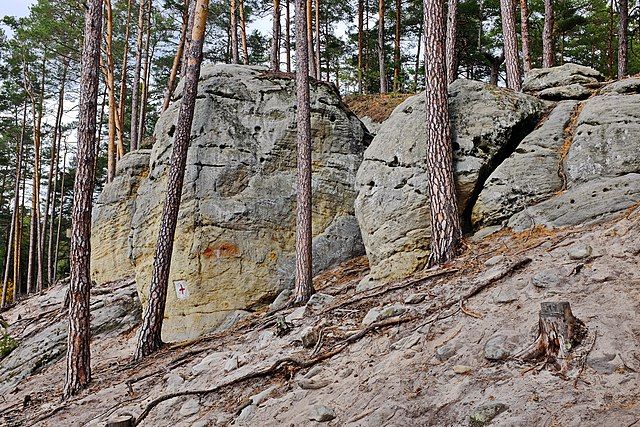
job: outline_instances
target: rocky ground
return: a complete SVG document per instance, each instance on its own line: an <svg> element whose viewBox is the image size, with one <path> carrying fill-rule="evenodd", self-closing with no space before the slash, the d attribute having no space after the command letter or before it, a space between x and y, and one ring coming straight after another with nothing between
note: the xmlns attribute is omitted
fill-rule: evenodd
<svg viewBox="0 0 640 427"><path fill-rule="evenodd" d="M192 342L167 346L160 353L138 365L130 363L135 341L134 331L128 322L106 333L96 333L93 342L93 382L90 389L65 404L59 402L65 363L57 355L27 378L12 381L3 361L1 422L6 425L102 425L118 416L132 416L146 426L269 425L453 425L630 426L639 422L640 321L636 314L640 308L640 209L636 207L598 224L546 231L538 228L521 233L502 231L483 239L467 239L464 253L452 264L357 294L354 289L368 268L365 258L355 259L315 279L319 292L305 308L256 313L227 331ZM571 371L560 376L549 366L519 362L512 355L536 339L538 308L543 301L570 301L574 314L586 324L589 333L571 353ZM13 325L9 331L27 344L38 330L63 324L62 287L57 287L2 315ZM42 313L29 334L19 332L18 316L24 319L27 311ZM94 323L101 309L94 303ZM132 285L120 284L121 289L132 289Z"/></svg>

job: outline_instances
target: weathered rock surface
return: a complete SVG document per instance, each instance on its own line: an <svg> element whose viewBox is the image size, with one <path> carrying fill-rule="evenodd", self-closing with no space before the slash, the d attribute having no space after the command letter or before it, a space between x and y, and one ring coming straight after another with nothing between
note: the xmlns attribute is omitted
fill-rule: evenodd
<svg viewBox="0 0 640 427"><path fill-rule="evenodd" d="M552 101L569 100L582 100L588 98L593 94L593 90L576 83L568 85L548 88L539 92L538 96L543 99Z"/></svg>
<svg viewBox="0 0 640 427"><path fill-rule="evenodd" d="M600 89L599 94L627 94L640 93L640 77L632 77L630 78L622 79L609 84Z"/></svg>
<svg viewBox="0 0 640 427"><path fill-rule="evenodd" d="M426 151L425 102L424 93L410 98L397 107L389 118L384 122L367 151L357 176L358 196L354 205L371 267L371 280L400 278L424 266L429 253L430 225L425 165ZM543 103L532 97L468 80L458 80L449 87L456 180L461 211L469 208L477 188L491 171L534 126L543 108Z"/></svg>
<svg viewBox="0 0 640 427"><path fill-rule="evenodd" d="M188 339L214 329L230 316L235 318L246 310L268 303L284 288L292 285L294 262L296 133L295 118L295 82L289 78L268 76L263 68L219 64L203 67L200 81L172 261L163 335L165 340ZM353 210L355 175L368 140L361 122L345 108L339 96L328 84L313 84L311 98L313 146L313 193L314 273L364 252ZM124 197L106 200L97 207L94 229L110 228L117 231L120 243L127 235L128 253L133 264L141 298L145 303L150 276L179 104L175 102L160 117L155 129L155 142L149 160L150 168L148 177L141 180L134 201ZM114 257L109 253L111 245L96 240L97 250L92 262L108 266ZM102 213L120 208L124 199L135 207L129 221L110 218ZM121 271L104 268L98 277L104 281L121 276ZM179 99L183 90L180 84L175 94Z"/></svg>
<svg viewBox="0 0 640 427"><path fill-rule="evenodd" d="M567 63L558 67L534 69L525 74L522 88L524 92L539 92L551 88L555 88L577 84L583 86L596 84L603 80L603 76L596 70L591 68L571 63Z"/></svg>
<svg viewBox="0 0 640 427"><path fill-rule="evenodd" d="M136 207L137 189L148 174L149 168L150 149L141 149L136 151L125 154L117 164L115 180L105 185L95 204L92 217L92 231L91 235L92 253L91 271L93 280L99 283L103 283L123 278L135 276L135 270L132 261L130 234L132 217Z"/></svg>
<svg viewBox="0 0 640 427"><path fill-rule="evenodd" d="M496 168L487 180L472 211L472 223L477 227L499 224L523 209L547 199L563 188L563 181L559 171L563 145L567 137L566 130L578 103L574 101L563 101L556 106L544 123L525 138L508 158Z"/></svg>
<svg viewBox="0 0 640 427"><path fill-rule="evenodd" d="M11 312L5 319L10 325L8 333L20 344L0 362L0 394L5 395L18 382L27 376L35 374L64 357L66 351L68 320L63 304L67 288L66 284L59 284L42 295L32 298ZM91 298L91 328L92 340L97 341L116 335L135 326L140 319L140 305L137 295L135 284L132 280L124 280L105 287L93 287Z"/></svg>
<svg viewBox="0 0 640 427"><path fill-rule="evenodd" d="M510 218L508 225L516 231L521 231L539 225L552 228L588 223L602 219L606 216L626 209L640 202L640 174L628 174L623 176L612 178L607 178L574 186L571 190L533 206L527 208Z"/></svg>
<svg viewBox="0 0 640 427"><path fill-rule="evenodd" d="M607 95L595 97L586 101L583 109L579 116L573 142L567 156L565 167L569 187L603 177L613 177L640 171L640 95L635 94L627 95Z"/></svg>

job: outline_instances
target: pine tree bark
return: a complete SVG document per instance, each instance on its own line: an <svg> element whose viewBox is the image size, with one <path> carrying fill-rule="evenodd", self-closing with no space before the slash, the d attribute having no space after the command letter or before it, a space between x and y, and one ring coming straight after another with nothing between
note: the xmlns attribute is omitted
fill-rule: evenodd
<svg viewBox="0 0 640 427"><path fill-rule="evenodd" d="M65 61L62 68L62 75L59 83L60 87L58 97L58 103L54 128L54 132L52 137L51 156L47 186L47 193L45 205L43 224L41 236L41 243L44 249L46 236L48 238L47 249L47 257L42 257L46 259L46 283L51 285L51 245L53 217L55 209L57 175L58 171L59 155L59 146L62 122L64 99L68 62Z"/></svg>
<svg viewBox="0 0 640 427"><path fill-rule="evenodd" d="M385 54L384 36L385 30L384 31L385 24L384 20L385 10L385 5L384 0L378 0L378 37L377 44L379 68L380 94L388 93L387 84Z"/></svg>
<svg viewBox="0 0 640 427"><path fill-rule="evenodd" d="M150 45L151 33L152 2L149 0L147 3L147 17L144 50L144 65L142 75L142 84L140 109L138 121L138 146L140 146L145 135L146 123L146 115L148 104L150 78L151 66L151 62L153 58L153 50Z"/></svg>
<svg viewBox="0 0 640 427"><path fill-rule="evenodd" d="M125 150L124 145L125 108L127 88L128 60L129 48L129 39L132 10L132 0L127 0L127 16L125 24L124 42L123 51L122 67L121 71L119 100L118 104L119 122L121 125L121 131L122 141L118 141L118 152L122 151L120 157L124 155Z"/></svg>
<svg viewBox="0 0 640 427"><path fill-rule="evenodd" d="M628 0L618 0L619 12L620 16L619 21L619 38L618 61L618 79L621 79L627 76L628 72L627 70L628 66L628 21L629 15L628 4Z"/></svg>
<svg viewBox="0 0 640 427"><path fill-rule="evenodd" d="M301 304L306 303L314 292L312 280L312 235L311 200L312 196L311 179L311 132L310 109L309 68L310 59L308 45L308 24L303 17L308 16L307 3L303 0L295 0L296 56L297 56L296 89L297 106L296 111L297 133L296 139L297 153L297 177L296 268L294 304Z"/></svg>
<svg viewBox="0 0 640 427"><path fill-rule="evenodd" d="M286 72L291 74L291 23L290 4L290 0L285 0L285 11L286 15L285 26L285 37L286 59Z"/></svg>
<svg viewBox="0 0 640 427"><path fill-rule="evenodd" d="M270 60L270 69L273 71L280 71L280 19L281 15L280 10L280 0L273 0L272 34L272 38Z"/></svg>
<svg viewBox="0 0 640 427"><path fill-rule="evenodd" d="M65 195L65 185L66 169L67 147L65 142L65 149L63 157L62 170L62 174L60 196L60 207L58 215L57 229L56 234L56 239L54 255L53 269L52 273L53 283L57 278L57 269L59 256L61 231L63 211L64 207Z"/></svg>
<svg viewBox="0 0 640 427"><path fill-rule="evenodd" d="M447 23L446 48L447 81L450 85L457 77L458 62L457 49L457 16L458 0L448 0Z"/></svg>
<svg viewBox="0 0 640 427"><path fill-rule="evenodd" d="M63 394L64 399L76 394L87 386L91 380L90 353L90 252L91 216L93 189L96 120L99 76L100 47L102 26L102 0L88 0L85 16L84 42L82 56L78 126L77 163L72 214L72 231L70 255L71 279L69 286L69 320L66 364L67 368Z"/></svg>
<svg viewBox="0 0 640 427"><path fill-rule="evenodd" d="M546 68L553 67L555 62L554 43L553 36L554 38L554 15L553 0L544 0L544 24L542 37L543 39L543 67Z"/></svg>
<svg viewBox="0 0 640 427"><path fill-rule="evenodd" d="M521 20L521 38L522 42L523 62L523 66L524 72L529 72L532 68L532 62L530 48L529 23L528 21L529 15L527 0L520 0Z"/></svg>
<svg viewBox="0 0 640 427"><path fill-rule="evenodd" d="M108 121L107 168L107 182L112 182L115 177L117 155L116 138L121 141L120 129L122 128L118 122L120 115L117 110L116 96L115 91L115 65L113 57L112 41L113 39L113 17L111 0L104 0L106 16L105 50L106 58L105 82L107 87L108 101Z"/></svg>
<svg viewBox="0 0 640 427"><path fill-rule="evenodd" d="M177 49L173 61L172 66L164 96L163 101L162 111L165 111L169 106L171 98L177 84L177 78L183 54L185 44L188 22L189 19L188 14L188 0L185 0L185 8L182 19L181 34ZM236 0L232 0L233 3Z"/></svg>
<svg viewBox="0 0 640 427"><path fill-rule="evenodd" d="M396 0L395 4L396 10L395 34L394 47L394 92L398 92L401 88L400 81L401 65L400 48L401 26L401 20L402 12L401 14L402 4L401 0Z"/></svg>
<svg viewBox="0 0 640 427"><path fill-rule="evenodd" d="M246 22L246 18L244 8L244 0L239 0L239 8L240 22L241 38L243 57L243 65L249 65L249 58L247 41ZM287 16L287 28L289 25L289 16ZM290 59L289 61L289 68L290 66ZM287 11L288 14L288 8Z"/></svg>
<svg viewBox="0 0 640 427"><path fill-rule="evenodd" d="M358 91L361 95L364 91L363 90L363 32L364 10L364 0L358 0L358 71Z"/></svg>
<svg viewBox="0 0 640 427"><path fill-rule="evenodd" d="M519 53L516 28L516 19L515 0L500 0L502 21L505 60L507 79L507 87L516 91L521 91L521 75L519 61Z"/></svg>
<svg viewBox="0 0 640 427"><path fill-rule="evenodd" d="M315 0L315 56L313 59L315 62L315 78L318 80L322 80L321 63L321 51L320 28L320 0ZM328 70L327 66L327 81L329 81Z"/></svg>
<svg viewBox="0 0 640 427"><path fill-rule="evenodd" d="M194 22L187 62L187 70L183 97L182 97L171 158L171 164L168 177L168 184L157 242L147 306L144 314L135 356L135 360L140 360L162 347L161 332L167 293L170 267L176 226L181 197L187 155L190 139L202 57L202 51L208 11L208 0L197 0Z"/></svg>
<svg viewBox="0 0 640 427"><path fill-rule="evenodd" d="M413 90L414 93L417 92L418 82L418 76L420 68L421 49L423 43L422 38L424 21L421 19L419 23L417 49L416 56L414 75Z"/></svg>
<svg viewBox="0 0 640 427"><path fill-rule="evenodd" d="M311 60L315 57L314 49L313 28L313 5L312 0L307 0L306 5L306 20L307 42L308 52L307 59L308 63L309 75L317 79L317 72L315 68L315 61ZM298 56L297 49L296 51ZM296 20L297 23L297 17Z"/></svg>
<svg viewBox="0 0 640 427"><path fill-rule="evenodd" d="M427 121L427 182L430 204L432 237L429 264L434 265L445 263L454 257L461 237L461 230L453 172L451 133L448 104L445 45L446 41L444 5L442 0L424 0L424 16L425 46L431 46L425 52L425 69Z"/></svg>
<svg viewBox="0 0 640 427"><path fill-rule="evenodd" d="M139 145L139 124L138 122L140 106L140 82L142 70L143 46L143 40L145 32L145 24L146 2L151 0L140 0L138 15L136 46L136 55L132 88L131 120L130 133L130 150L133 151L137 150Z"/></svg>
<svg viewBox="0 0 640 427"><path fill-rule="evenodd" d="M232 64L239 64L239 49L238 36L237 13L237 7L236 0L230 0L230 19L231 41L231 50Z"/></svg>
<svg viewBox="0 0 640 427"><path fill-rule="evenodd" d="M189 0L188 16L188 20L187 31L183 53L182 63L181 70L181 78L184 78L186 74L187 64L187 57L189 52L189 48L191 41L191 36L193 29L195 15L196 5L196 0Z"/></svg>

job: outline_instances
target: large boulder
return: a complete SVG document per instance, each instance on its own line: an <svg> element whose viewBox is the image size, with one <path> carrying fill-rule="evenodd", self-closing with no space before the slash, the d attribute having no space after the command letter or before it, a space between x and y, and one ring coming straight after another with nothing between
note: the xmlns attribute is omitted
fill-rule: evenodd
<svg viewBox="0 0 640 427"><path fill-rule="evenodd" d="M597 221L611 214L625 210L640 201L640 94L635 93L639 82L632 78L608 85L601 91L605 94L592 97L581 103L576 110L578 114L572 117L568 103L560 103L542 126L525 139L512 156L496 169L487 181L473 209L475 226L506 223L517 231L538 225L549 227L571 226ZM531 147L530 142L536 142L537 147Z"/></svg>
<svg viewBox="0 0 640 427"><path fill-rule="evenodd" d="M572 63L567 63L557 67L533 69L525 74L522 88L524 92L538 93L547 89L563 87L570 94L575 93L577 86L572 86L573 91L568 87L575 84L585 87L597 85L603 78L600 72L592 68ZM555 95L557 96L559 92L556 90Z"/></svg>
<svg viewBox="0 0 640 427"><path fill-rule="evenodd" d="M141 182L148 175L149 167L150 150L142 149L125 154L117 164L116 175L113 181L105 185L95 204L92 217L92 231L91 238L92 250L91 271L93 280L99 283L103 283L135 276L135 269L132 261L130 240L131 222L136 203L137 191Z"/></svg>
<svg viewBox="0 0 640 427"><path fill-rule="evenodd" d="M426 177L426 124L425 98L424 93L412 97L400 104L382 125L367 151L357 176L358 196L356 200L356 212L372 271L366 282L403 277L425 266L429 252L431 232ZM514 149L523 137L533 129L543 109L543 104L534 97L469 80L457 80L449 88L456 180L460 209L463 213L469 209L488 174Z"/></svg>
<svg viewBox="0 0 640 427"><path fill-rule="evenodd" d="M570 136L567 129L578 105L576 101L562 101L552 111L543 123L523 140L517 148L489 177L472 210L472 220L474 227L480 227L501 224L514 214L527 207L547 199L563 188L564 183L559 168L563 146Z"/></svg>
<svg viewBox="0 0 640 427"><path fill-rule="evenodd" d="M588 182L600 177L612 177L640 171L640 94L621 95L617 94L610 94L595 97L588 100L578 118L574 139L567 156L565 167L569 186L574 184Z"/></svg>
<svg viewBox="0 0 640 427"><path fill-rule="evenodd" d="M202 68L172 260L163 334L165 340L187 339L229 324L253 309L269 302L284 288L293 285L294 269L296 177L295 81L288 77L270 74L263 68L232 65L210 65ZM314 273L364 252L353 210L355 175L369 139L360 121L345 107L336 91L326 83L312 83L311 98L313 149L313 215ZM129 250L142 303L146 303L179 105L175 102L160 117L156 125L148 177L141 180L129 226ZM178 86L175 97L182 97L182 85Z"/></svg>

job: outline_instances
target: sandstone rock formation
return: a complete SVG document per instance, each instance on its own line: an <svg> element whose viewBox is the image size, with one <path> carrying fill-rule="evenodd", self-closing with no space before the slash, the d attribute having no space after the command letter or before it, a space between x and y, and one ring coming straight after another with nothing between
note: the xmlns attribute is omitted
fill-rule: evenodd
<svg viewBox="0 0 640 427"><path fill-rule="evenodd" d="M135 271L131 256L131 245L130 241L131 221L136 205L137 191L141 182L148 175L149 167L150 149L141 149L136 151L125 154L117 164L116 175L112 183L106 185L96 201L92 217L92 231L91 235L92 253L92 279L98 283L102 283L135 276Z"/></svg>
<svg viewBox="0 0 640 427"><path fill-rule="evenodd" d="M396 108L389 119L384 122L367 151L357 176L358 196L356 200L356 213L371 266L370 280L401 278L424 266L429 252L430 224L425 165L426 151L425 100L424 93L408 99ZM516 146L524 136L533 129L543 109L543 104L533 97L469 80L458 80L449 87L456 177L460 209L465 212L473 205L477 192L488 175Z"/></svg>
<svg viewBox="0 0 640 427"><path fill-rule="evenodd" d="M526 137L512 154L490 175L472 210L472 221L475 227L480 227L499 224L521 210L546 199L563 188L563 180L559 166L561 159L563 146L568 138L567 127L576 111L577 101L563 101L557 105L540 126Z"/></svg>
<svg viewBox="0 0 640 427"><path fill-rule="evenodd" d="M635 93L639 88L637 79L631 78L613 83L602 88L601 95L591 97L574 108L567 102L559 103L541 127L525 138L515 152L491 174L474 207L472 219L476 227L497 224L507 224L516 230L521 230L537 225L556 227L587 223L626 209L640 201L640 95Z"/></svg>
<svg viewBox="0 0 640 427"><path fill-rule="evenodd" d="M292 285L294 272L296 128L295 121L295 81L286 77L269 75L264 68L229 65L210 65L202 69L173 256L163 335L165 340L187 339L228 324L254 308L266 304L285 287ZM311 98L313 147L313 196L314 272L319 271L364 252L353 210L355 176L368 140L361 122L345 108L335 90L327 84L313 84ZM120 277L122 272L110 269L113 264L129 262L122 254L130 257L143 304L148 289L172 143L179 105L175 101L160 118L155 129L155 142L150 156L148 177L141 179L136 195L127 199L108 184L104 192L118 197L106 196L96 208L94 230L112 228L118 237L109 242L94 241L94 273L103 281ZM116 219L110 214L125 211L124 205L133 207L131 216ZM179 100L182 90L181 84L175 93Z"/></svg>
<svg viewBox="0 0 640 427"><path fill-rule="evenodd" d="M588 98L591 94L593 89L599 86L599 82L603 80L603 77L598 71L591 68L571 63L567 63L557 67L533 69L526 74L523 82L522 91L538 95L543 99L553 100L555 101L565 99L583 99Z"/></svg>

